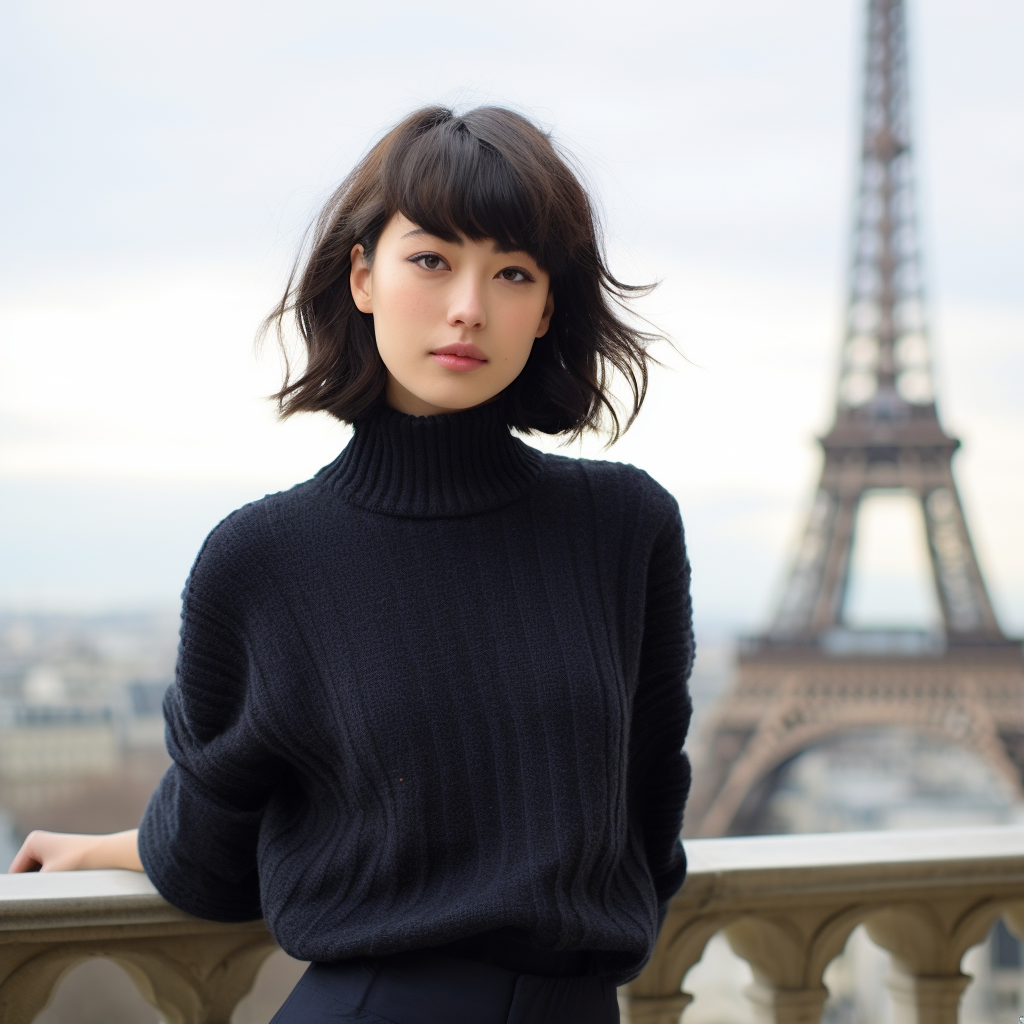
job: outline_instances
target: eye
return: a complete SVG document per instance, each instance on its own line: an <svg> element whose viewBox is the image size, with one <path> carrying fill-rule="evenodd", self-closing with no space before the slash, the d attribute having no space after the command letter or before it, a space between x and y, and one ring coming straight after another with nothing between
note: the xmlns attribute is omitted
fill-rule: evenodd
<svg viewBox="0 0 1024 1024"><path fill-rule="evenodd" d="M428 252L419 254L409 258L408 262L413 263L429 271L433 271L448 267L446 261L436 253Z"/></svg>
<svg viewBox="0 0 1024 1024"><path fill-rule="evenodd" d="M497 276L503 280L516 283L534 280L528 271L520 267L507 267L498 272Z"/></svg>

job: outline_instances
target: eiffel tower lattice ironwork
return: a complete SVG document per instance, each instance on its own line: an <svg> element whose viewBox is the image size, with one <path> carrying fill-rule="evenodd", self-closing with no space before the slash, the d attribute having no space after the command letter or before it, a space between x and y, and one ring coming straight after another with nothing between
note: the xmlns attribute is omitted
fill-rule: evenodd
<svg viewBox="0 0 1024 1024"><path fill-rule="evenodd" d="M860 183L853 231L848 295L834 425L821 440L825 458L820 482L783 597L766 635L747 641L741 649L736 684L717 712L689 813L689 834L714 835L757 828L758 809L782 766L800 751L850 728L901 723L974 748L1020 789L1024 755L1024 673L1020 644L1006 639L996 620L969 534L952 471L952 458L960 442L944 431L937 417L915 211L904 0L869 0ZM920 500L945 637L937 650L925 635L908 632L861 634L844 627L844 613L857 512L866 493L897 488Z"/></svg>

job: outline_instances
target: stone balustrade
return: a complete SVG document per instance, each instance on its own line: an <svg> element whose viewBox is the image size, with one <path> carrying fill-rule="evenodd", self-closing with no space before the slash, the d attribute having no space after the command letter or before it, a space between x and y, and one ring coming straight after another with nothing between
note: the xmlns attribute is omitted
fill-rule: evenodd
<svg viewBox="0 0 1024 1024"><path fill-rule="evenodd" d="M641 976L621 992L630 1024L676 1024L691 997L681 990L684 979L713 935L723 931L735 952L750 963L755 979L750 995L763 1018L773 1024L817 1024L827 995L822 977L830 961L841 952L853 928L864 923L871 939L892 954L890 983L898 1024L955 1024L961 995L969 980L960 969L965 950L982 941L999 916L1017 935L1024 935L1024 827L696 840L686 841L690 869L686 883L671 905L653 959ZM106 957L120 964L168 1024L228 1024L235 1006L249 990L263 961L276 947L262 923L226 925L197 920L167 905L143 875L122 871L88 872L0 876L0 1020L5 1024L29 1024L44 1007L65 972L88 957Z"/></svg>
<svg viewBox="0 0 1024 1024"><path fill-rule="evenodd" d="M250 989L261 964L277 948L262 922L226 925L199 920L166 904L142 873L112 870L45 874L0 875L0 1023L29 1024L48 1002L62 975L88 957L107 957L122 966L143 996L168 1024L228 1024L235 1006Z"/></svg>
<svg viewBox="0 0 1024 1024"><path fill-rule="evenodd" d="M1019 937L1024 936L1024 827L990 828L695 840L685 842L690 867L686 883L671 905L651 963L622 995L632 1024L675 1024L692 997L681 990L685 974L699 961L710 938L723 931L734 951L748 962L756 980L748 993L762 1019L773 1024L817 1024L828 994L822 979L828 964L842 951L853 929L863 923L871 940L891 955L892 967L888 982L894 1005L894 1024L956 1024L961 995L970 979L960 970L964 952L984 939L998 917Z"/></svg>

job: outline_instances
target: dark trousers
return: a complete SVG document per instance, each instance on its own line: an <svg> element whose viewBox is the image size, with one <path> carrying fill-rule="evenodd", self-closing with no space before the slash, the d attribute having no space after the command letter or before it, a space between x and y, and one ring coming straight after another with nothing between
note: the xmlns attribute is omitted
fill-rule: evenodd
<svg viewBox="0 0 1024 1024"><path fill-rule="evenodd" d="M594 976L548 977L519 973L485 963L430 951L424 951L379 958L364 958L332 964L312 963L270 1024L329 1024L353 1021L362 1024L619 1024L615 985L609 980Z"/></svg>

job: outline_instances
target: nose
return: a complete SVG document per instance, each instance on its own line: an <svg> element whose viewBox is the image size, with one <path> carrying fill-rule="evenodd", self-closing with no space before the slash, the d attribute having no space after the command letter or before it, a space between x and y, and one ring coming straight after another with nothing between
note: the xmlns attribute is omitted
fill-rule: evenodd
<svg viewBox="0 0 1024 1024"><path fill-rule="evenodd" d="M482 329L486 323L485 302L481 283L467 275L463 280L453 282L454 287L449 306L447 321L452 327L464 327L474 330Z"/></svg>

